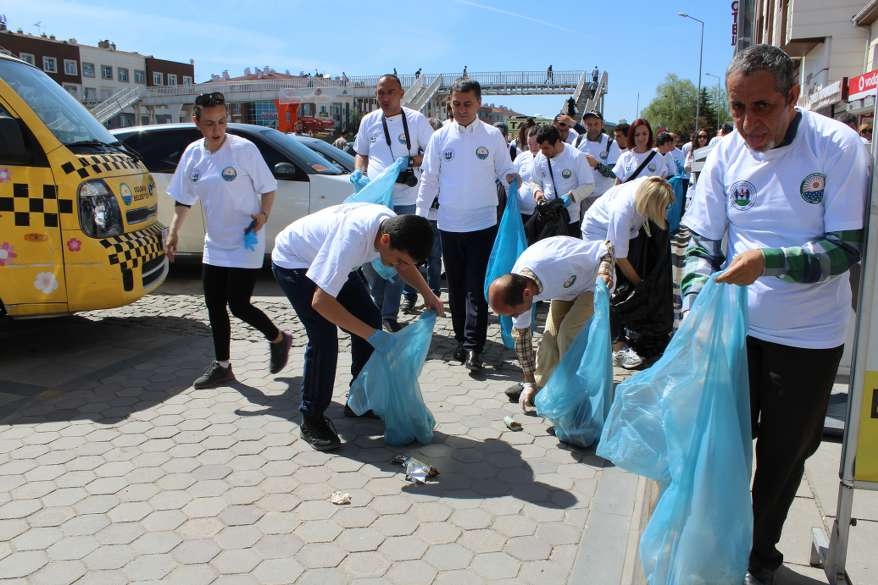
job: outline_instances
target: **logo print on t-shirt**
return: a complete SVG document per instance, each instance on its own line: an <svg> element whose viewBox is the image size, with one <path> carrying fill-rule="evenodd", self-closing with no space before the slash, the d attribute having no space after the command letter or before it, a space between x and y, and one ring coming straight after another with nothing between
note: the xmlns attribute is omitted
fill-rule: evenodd
<svg viewBox="0 0 878 585"><path fill-rule="evenodd" d="M481 146L476 149L475 153L477 157L481 160L484 160L488 158L489 152L488 148L483 146Z"/></svg>
<svg viewBox="0 0 878 585"><path fill-rule="evenodd" d="M398 137L398 142L401 144L405 145L406 143L406 138L405 133L401 133Z"/></svg>
<svg viewBox="0 0 878 585"><path fill-rule="evenodd" d="M647 168L650 172L654 172L656 169L657 168L655 164L651 163L647 166Z"/></svg>
<svg viewBox="0 0 878 585"><path fill-rule="evenodd" d="M443 152L443 157L446 161L450 161L454 159L455 154L453 149L448 149Z"/></svg>
<svg viewBox="0 0 878 585"><path fill-rule="evenodd" d="M190 180L193 182L197 182L200 178L200 174L197 170L192 172L190 176Z"/></svg>
<svg viewBox="0 0 878 585"><path fill-rule="evenodd" d="M756 189L754 185L747 181L738 181L732 184L728 194L731 203L736 209L743 210L748 209L754 205L756 201Z"/></svg>
<svg viewBox="0 0 878 585"><path fill-rule="evenodd" d="M806 203L813 204L820 204L823 199L826 181L826 176L822 173L811 173L803 180L800 186L800 193L802 198Z"/></svg>
<svg viewBox="0 0 878 585"><path fill-rule="evenodd" d="M369 137L369 140L370 144L373 144L377 142L378 138L377 134Z"/></svg>
<svg viewBox="0 0 878 585"><path fill-rule="evenodd" d="M229 182L234 181L237 175L237 172L235 168L230 166L223 169L221 174L223 179Z"/></svg>
<svg viewBox="0 0 878 585"><path fill-rule="evenodd" d="M562 286L565 288L569 288L576 282L577 278L576 274L572 274L565 280Z"/></svg>
<svg viewBox="0 0 878 585"><path fill-rule="evenodd" d="M570 178L572 175L572 171L569 169L563 169L561 173L562 177L566 179Z"/></svg>

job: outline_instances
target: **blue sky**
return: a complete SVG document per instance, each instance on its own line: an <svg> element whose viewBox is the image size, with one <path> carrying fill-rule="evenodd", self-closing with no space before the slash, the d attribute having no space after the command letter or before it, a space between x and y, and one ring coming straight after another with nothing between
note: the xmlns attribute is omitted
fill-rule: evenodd
<svg viewBox="0 0 878 585"><path fill-rule="evenodd" d="M422 68L425 72L460 71L466 64L470 71L543 70L551 63L555 71L598 67L608 70L610 91L606 99L605 119L635 118L638 98L641 110L649 103L658 84L671 72L696 82L699 56L699 24L676 14L682 10L704 21L704 72L722 76L732 53L730 0L618 0L614 2L587 0L532 1L510 0L427 0L416 2L378 2L346 0L242 2L238 0L211 0L204 2L103 0L75 1L47 0L5 0L0 12L5 13L9 28L35 33L40 31L94 45L107 37L120 48L180 61L195 60L197 82L228 69L232 75L242 74L244 67L270 66L280 71L318 70L333 74L378 74L396 67L400 74ZM484 101L504 104L527 114L554 115L562 106L563 96L539 97L486 96ZM716 78L703 76L702 85L716 87Z"/></svg>

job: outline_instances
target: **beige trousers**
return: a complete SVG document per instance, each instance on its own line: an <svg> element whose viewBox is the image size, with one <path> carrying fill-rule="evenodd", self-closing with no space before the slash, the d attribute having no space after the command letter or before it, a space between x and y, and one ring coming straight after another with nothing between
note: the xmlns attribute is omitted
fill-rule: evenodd
<svg viewBox="0 0 878 585"><path fill-rule="evenodd" d="M551 300L544 333L538 349L536 360L535 380L537 388L542 388L561 359L593 314L593 292L585 292L572 301Z"/></svg>

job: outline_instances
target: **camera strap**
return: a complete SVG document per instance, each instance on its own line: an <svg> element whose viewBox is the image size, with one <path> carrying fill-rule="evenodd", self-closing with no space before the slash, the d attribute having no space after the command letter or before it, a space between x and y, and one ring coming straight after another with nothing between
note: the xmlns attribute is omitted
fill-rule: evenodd
<svg viewBox="0 0 878 585"><path fill-rule="evenodd" d="M550 157L546 157L547 162L550 175L553 187L555 194L555 198L560 199L562 195L558 191L553 172L551 161Z"/></svg>
<svg viewBox="0 0 878 585"><path fill-rule="evenodd" d="M411 144L409 130L407 122L407 117L404 110L401 109L402 122L406 144L406 151L407 155L411 156ZM391 158L395 159L392 147L392 142L386 120L386 116L382 113L381 120L386 142L391 154Z"/></svg>

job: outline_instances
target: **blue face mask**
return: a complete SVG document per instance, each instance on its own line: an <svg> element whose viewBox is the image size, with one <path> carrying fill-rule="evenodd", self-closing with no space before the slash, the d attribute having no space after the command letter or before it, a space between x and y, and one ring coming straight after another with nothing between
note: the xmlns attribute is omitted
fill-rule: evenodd
<svg viewBox="0 0 878 585"><path fill-rule="evenodd" d="M390 266L387 266L382 263L380 257L371 262L372 267L379 276L386 280L393 280L398 274L396 269Z"/></svg>

